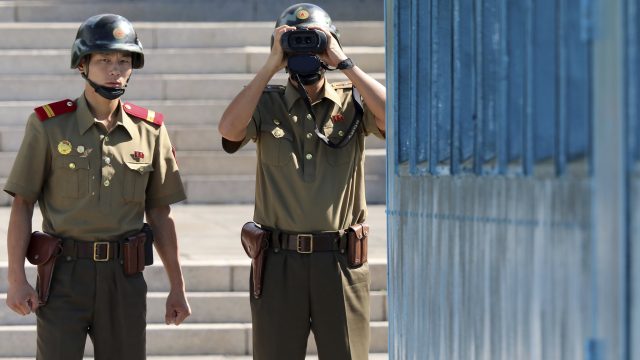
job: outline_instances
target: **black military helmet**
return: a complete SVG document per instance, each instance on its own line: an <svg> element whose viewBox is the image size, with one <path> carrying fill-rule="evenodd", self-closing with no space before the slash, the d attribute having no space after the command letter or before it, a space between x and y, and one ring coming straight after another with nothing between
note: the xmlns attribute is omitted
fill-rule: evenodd
<svg viewBox="0 0 640 360"><path fill-rule="evenodd" d="M103 14L93 16L86 20L79 28L74 42L72 47L71 62L71 69L77 68L81 60L84 56L95 52L118 51L127 51L131 53L132 57L132 67L135 69L142 68L144 64L143 48L131 23L125 18L119 15L111 14Z"/></svg>
<svg viewBox="0 0 640 360"><path fill-rule="evenodd" d="M319 26L328 29L337 40L339 36L339 32L333 24L329 14L320 7L310 3L300 3L291 6L284 10L276 22L276 28L282 25L287 25L297 27Z"/></svg>

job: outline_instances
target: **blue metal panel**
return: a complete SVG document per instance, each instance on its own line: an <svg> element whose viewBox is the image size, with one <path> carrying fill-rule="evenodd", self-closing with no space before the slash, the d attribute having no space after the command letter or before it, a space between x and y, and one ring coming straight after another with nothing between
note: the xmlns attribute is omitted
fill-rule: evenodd
<svg viewBox="0 0 640 360"><path fill-rule="evenodd" d="M556 84L557 78L557 64L558 50L556 44L558 26L557 25L557 15L555 0L534 0L533 5L534 32L533 57L533 95L533 106L534 112L533 116L534 142L534 161L552 160L555 153L557 90Z"/></svg>
<svg viewBox="0 0 640 360"><path fill-rule="evenodd" d="M507 112L506 116L507 120L507 159L508 163L513 165L512 168L518 167L522 168L522 160L524 149L524 125L526 116L525 109L525 103L527 92L526 84L527 64L527 10L525 1L512 1L508 3L507 28L508 44L507 95Z"/></svg>
<svg viewBox="0 0 640 360"><path fill-rule="evenodd" d="M396 89L401 117L399 121L399 162L406 165L404 173L418 175L435 174L439 175L473 171L477 174L533 174L535 163L545 168L555 168L555 173L564 174L572 162L584 163L590 148L590 126L592 95L590 19L585 19L591 0L542 0L538 1L476 0L426 0L422 1L407 1L406 7L398 10L398 33L394 35L398 45L396 71L400 83L405 85Z"/></svg>
<svg viewBox="0 0 640 360"><path fill-rule="evenodd" d="M630 256L628 260L631 268L631 289L630 296L631 310L629 336L627 340L630 347L629 352L631 359L640 359L640 306L637 301L640 297L640 176L638 165L640 158L640 69L640 23L639 19L640 13L640 0L627 1L625 12L627 14L626 21L626 46L627 51L626 64L627 75L626 80L627 96L626 100L627 138L627 178L630 194L628 214L629 218Z"/></svg>
<svg viewBox="0 0 640 360"><path fill-rule="evenodd" d="M473 66L473 21L472 2L464 0L453 0L453 67L452 116L451 123L452 131L451 170L452 174L457 174L462 170L470 171L473 152L475 120L473 100L475 96L473 86L475 79L475 74Z"/></svg>
<svg viewBox="0 0 640 360"><path fill-rule="evenodd" d="M631 302L640 297L640 247L636 238L632 239L633 256L625 242L627 217L631 217L633 229L640 229L639 211L625 212L630 186L634 189L631 208L640 208L640 179L633 165L640 161L639 98L638 0L607 0L594 12L592 0L387 0L388 21L412 24L388 25L388 36L398 43L390 47L393 73L387 76L394 83L387 120L390 140L388 171L390 358L403 360L420 359L619 359L640 358L640 350L632 347L640 332L640 311L635 311L632 323L625 319ZM621 182L620 149L625 149L635 161L629 164L629 183ZM627 261L631 261L637 287L632 294L626 293ZM627 45L622 47L618 30L626 20ZM597 38L592 36L592 13L601 22ZM572 171L590 165L590 171ZM621 4L625 4L626 17L622 17Z"/></svg>
<svg viewBox="0 0 640 360"><path fill-rule="evenodd" d="M431 9L427 14L431 14L431 49L431 82L424 85L432 88L431 99L431 108L424 109L431 112L431 133L429 164L429 172L434 173L449 172L450 166L451 129L452 83L452 39L451 35L452 27L452 6L450 0L432 0Z"/></svg>

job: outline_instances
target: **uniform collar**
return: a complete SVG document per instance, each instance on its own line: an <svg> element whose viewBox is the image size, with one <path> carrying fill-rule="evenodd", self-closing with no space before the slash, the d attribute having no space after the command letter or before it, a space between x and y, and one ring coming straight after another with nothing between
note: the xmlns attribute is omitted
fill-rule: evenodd
<svg viewBox="0 0 640 360"><path fill-rule="evenodd" d="M302 100L300 95L295 87L291 81L288 81L286 86L284 95L287 108L290 111L298 99ZM340 97L333 87L326 80L326 78L322 78L324 82L322 98L326 98L332 101L339 106L342 107L342 105Z"/></svg>
<svg viewBox="0 0 640 360"><path fill-rule="evenodd" d="M89 108L88 104L84 95L82 95L76 100L77 106L77 110L76 110L78 121L78 128L81 134L83 134L93 126L96 121ZM122 108L122 102L119 103L120 110L116 116L117 126L115 127L122 125L132 138L136 131L134 123Z"/></svg>

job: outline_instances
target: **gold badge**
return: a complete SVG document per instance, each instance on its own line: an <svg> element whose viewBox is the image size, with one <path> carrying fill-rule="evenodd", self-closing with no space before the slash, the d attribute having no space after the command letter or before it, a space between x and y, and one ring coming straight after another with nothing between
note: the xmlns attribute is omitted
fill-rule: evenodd
<svg viewBox="0 0 640 360"><path fill-rule="evenodd" d="M284 136L285 132L281 128L277 127L273 129L271 133L276 138L280 138Z"/></svg>
<svg viewBox="0 0 640 360"><path fill-rule="evenodd" d="M302 8L303 9L299 9L296 14L296 17L301 20L305 20L305 19L309 18L309 13L307 10Z"/></svg>
<svg viewBox="0 0 640 360"><path fill-rule="evenodd" d="M72 144L67 140L62 140L64 141L60 141L57 147L58 152L63 155L65 155L69 154L72 150Z"/></svg>

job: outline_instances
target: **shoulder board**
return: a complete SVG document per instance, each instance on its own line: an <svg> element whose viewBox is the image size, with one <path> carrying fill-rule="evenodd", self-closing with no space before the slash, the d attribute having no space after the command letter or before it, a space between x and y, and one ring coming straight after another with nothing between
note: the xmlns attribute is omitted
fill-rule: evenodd
<svg viewBox="0 0 640 360"><path fill-rule="evenodd" d="M352 82L350 81L342 81L344 82L339 82L333 83L331 84L334 89L348 89L353 88Z"/></svg>
<svg viewBox="0 0 640 360"><path fill-rule="evenodd" d="M123 108L126 113L134 116L156 125L162 125L163 121L163 114L159 112L156 112L152 110L144 108L128 102L123 104Z"/></svg>
<svg viewBox="0 0 640 360"><path fill-rule="evenodd" d="M75 102L69 99L65 99L60 101L34 108L34 110L40 121L44 121L57 116L67 113L72 112L76 110L77 106Z"/></svg>
<svg viewBox="0 0 640 360"><path fill-rule="evenodd" d="M285 86L281 85L273 85L269 84L264 88L264 92L284 92L286 88Z"/></svg>

